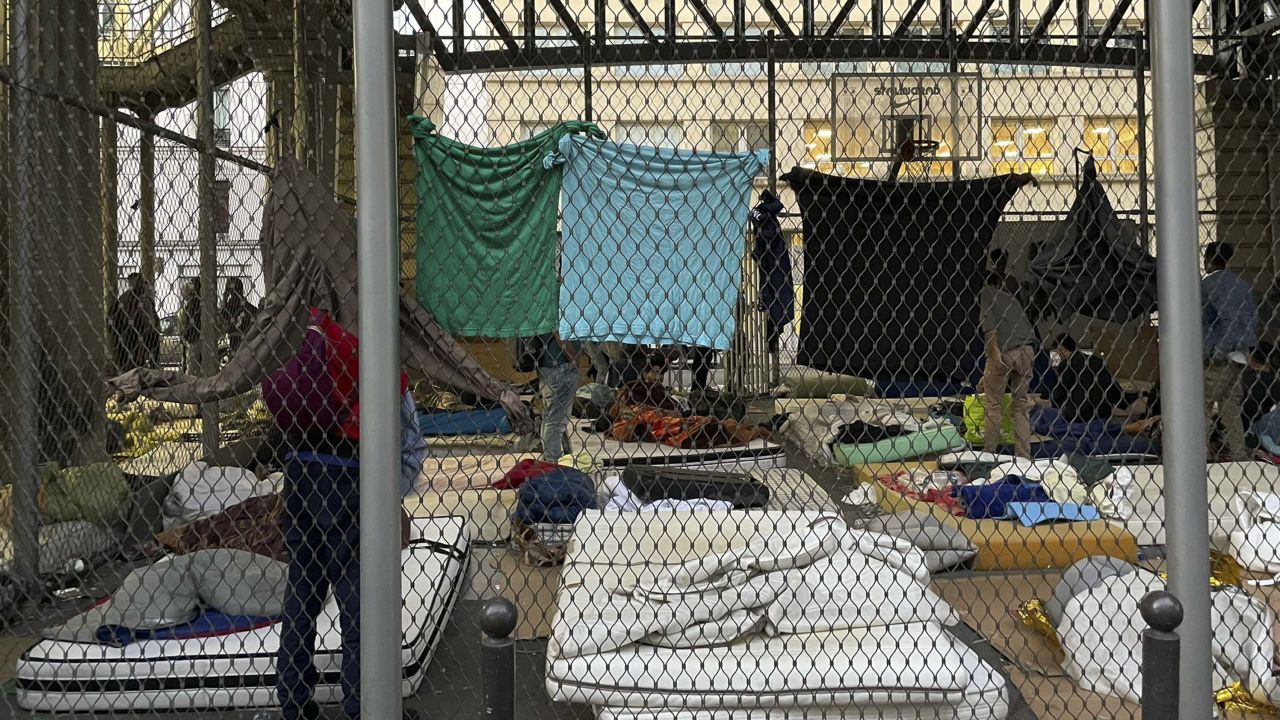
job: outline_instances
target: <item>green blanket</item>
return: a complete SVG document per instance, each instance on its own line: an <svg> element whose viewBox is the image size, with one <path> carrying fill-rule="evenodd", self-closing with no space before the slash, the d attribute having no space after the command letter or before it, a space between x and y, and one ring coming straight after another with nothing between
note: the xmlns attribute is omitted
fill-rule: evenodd
<svg viewBox="0 0 1280 720"><path fill-rule="evenodd" d="M939 429L931 429L907 434L873 443L851 444L835 444L832 448L837 463L844 467L900 461L966 447L967 443L958 428L951 425L947 425Z"/></svg>
<svg viewBox="0 0 1280 720"><path fill-rule="evenodd" d="M44 516L47 522L69 522L83 520L108 528L126 520L129 510L130 488L123 472L116 464L108 462L79 467L47 471L42 487Z"/></svg>
<svg viewBox="0 0 1280 720"><path fill-rule="evenodd" d="M544 159L567 133L601 133L595 125L581 122L561 123L523 142L496 148L473 147L438 135L432 121L422 117L409 117L418 167L416 228L417 298L447 332L462 336L494 338L526 337L555 332L558 324L557 225L563 166L544 167Z"/></svg>

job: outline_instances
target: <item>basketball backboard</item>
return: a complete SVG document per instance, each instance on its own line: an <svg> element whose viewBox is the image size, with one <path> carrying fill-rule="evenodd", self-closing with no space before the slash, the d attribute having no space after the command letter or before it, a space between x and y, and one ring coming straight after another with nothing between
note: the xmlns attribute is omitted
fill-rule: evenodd
<svg viewBox="0 0 1280 720"><path fill-rule="evenodd" d="M947 74L882 72L834 73L831 80L832 163L890 162L898 158L904 140L911 140L918 159L935 156L939 160L979 161L983 158L982 145L983 116L982 77L976 74Z"/></svg>

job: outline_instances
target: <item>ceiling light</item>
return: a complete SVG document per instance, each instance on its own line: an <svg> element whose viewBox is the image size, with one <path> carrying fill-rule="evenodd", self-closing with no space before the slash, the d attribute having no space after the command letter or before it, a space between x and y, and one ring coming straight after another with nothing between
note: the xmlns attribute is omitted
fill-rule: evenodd
<svg viewBox="0 0 1280 720"><path fill-rule="evenodd" d="M822 128L817 131L817 136L821 138L828 138L832 137L832 130L829 128Z"/></svg>
<svg viewBox="0 0 1280 720"><path fill-rule="evenodd" d="M998 147L1005 147L1013 145L1015 143L1011 140L997 140L994 144Z"/></svg>
<svg viewBox="0 0 1280 720"><path fill-rule="evenodd" d="M1044 128L1036 127L1030 127L1022 130L1023 134L1028 135L1035 135L1042 134L1045 132Z"/></svg>
<svg viewBox="0 0 1280 720"><path fill-rule="evenodd" d="M1093 129L1093 133L1097 134L1102 135L1112 134L1112 129L1108 127L1100 127Z"/></svg>
<svg viewBox="0 0 1280 720"><path fill-rule="evenodd" d="M819 154L814 158L820 162L826 162L831 160L831 155L828 153L822 153L824 154Z"/></svg>
<svg viewBox="0 0 1280 720"><path fill-rule="evenodd" d="M817 147L819 145L815 142L808 142L805 147L808 149L813 149Z"/></svg>

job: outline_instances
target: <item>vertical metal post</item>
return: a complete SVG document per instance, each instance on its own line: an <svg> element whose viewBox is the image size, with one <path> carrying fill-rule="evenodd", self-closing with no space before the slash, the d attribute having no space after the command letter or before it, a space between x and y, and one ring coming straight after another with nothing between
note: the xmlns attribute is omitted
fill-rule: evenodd
<svg viewBox="0 0 1280 720"><path fill-rule="evenodd" d="M156 261L156 226L155 222L156 198L155 137L147 131L139 131L139 236L140 272L153 290L158 287L158 281ZM149 114L139 113L140 119L150 121L154 118Z"/></svg>
<svg viewBox="0 0 1280 720"><path fill-rule="evenodd" d="M814 0L804 0L802 6L802 37L807 40L811 40L816 35L816 21L815 4Z"/></svg>
<svg viewBox="0 0 1280 720"><path fill-rule="evenodd" d="M746 4L745 0L733 0L733 34L735 38L740 39L746 36L747 19Z"/></svg>
<svg viewBox="0 0 1280 720"><path fill-rule="evenodd" d="M767 81L768 103L769 159L768 182L770 191L776 195L778 178L777 141L777 85L775 47L776 31L770 28L767 37ZM780 353L775 351L770 353L770 386L775 389L781 385L780 362ZM832 142L835 143L835 128L833 124L832 129L833 135Z"/></svg>
<svg viewBox="0 0 1280 720"><path fill-rule="evenodd" d="M768 180L770 192L777 193L777 114L775 40L776 34L774 29L769 29L766 40L767 62L767 94L769 145L769 157Z"/></svg>
<svg viewBox="0 0 1280 720"><path fill-rule="evenodd" d="M1135 71L1138 153L1139 199L1139 234L1143 249L1151 251L1150 213L1148 153L1149 134L1147 129L1148 111L1146 96L1147 90L1147 72L1149 53L1149 45L1145 31L1135 32L1135 44L1137 60ZM1147 9L1143 17L1150 17L1150 3L1146 3Z"/></svg>
<svg viewBox="0 0 1280 720"><path fill-rule="evenodd" d="M1090 4L1089 0L1076 0L1076 37L1078 46L1083 49L1089 47L1090 19ZM1148 14L1143 17L1151 17Z"/></svg>
<svg viewBox="0 0 1280 720"><path fill-rule="evenodd" d="M1141 708L1143 720L1179 720L1179 637L1176 631L1183 619L1183 608L1174 595L1164 591L1154 591L1145 596L1140 604L1140 612L1148 627L1143 633L1142 688Z"/></svg>
<svg viewBox="0 0 1280 720"><path fill-rule="evenodd" d="M511 636L518 622L518 611L514 604L504 598L495 598L485 603L479 622L482 633L482 658L484 710L485 720L513 720L515 707L514 686L515 675L514 658L514 641Z"/></svg>
<svg viewBox="0 0 1280 720"><path fill-rule="evenodd" d="M33 590L38 574L40 514L38 508L38 483L36 471L38 456L38 414L37 330L35 312L37 301L33 281L35 234L34 190L35 154L35 101L29 89L36 84L32 14L33 8L29 0L10 0L11 37L10 59L15 85L10 96L13 119L14 186L12 196L13 235L11 252L13 313L11 344L15 369L13 447L15 484L13 493L14 573L21 592Z"/></svg>
<svg viewBox="0 0 1280 720"><path fill-rule="evenodd" d="M884 36L884 0L872 0L871 14L872 36L874 40L881 40Z"/></svg>
<svg viewBox="0 0 1280 720"><path fill-rule="evenodd" d="M212 58L211 42L212 24L211 0L196 0L194 8L197 44L197 132L202 146L199 153L197 188L199 204L198 228L200 295L200 334L197 353L199 375L210 376L216 371L219 360L217 350L219 332L217 272L217 246L214 224L215 201L214 190L216 165L214 153ZM208 403L201 406L203 450L211 454L219 445L219 420L217 403Z"/></svg>
<svg viewBox="0 0 1280 720"><path fill-rule="evenodd" d="M398 484L387 480L399 476L400 403L398 378L400 370L399 309L398 147L396 121L392 0L363 0L353 4L354 32L356 176L357 198L359 336L361 345L359 384L361 399L360 478L360 556L361 713L364 718L397 719L402 715L400 522Z"/></svg>
<svg viewBox="0 0 1280 720"><path fill-rule="evenodd" d="M460 56L465 52L466 48L465 43L466 33L465 0L453 0L452 5L452 15L453 49L454 53Z"/></svg>
<svg viewBox="0 0 1280 720"><path fill-rule="evenodd" d="M105 357L110 363L113 358L114 339L111 334L109 319L110 308L118 292L118 246L119 242L118 225L118 177L119 173L118 132L117 122L110 119L102 119L101 127L100 203L103 264L103 322L106 329Z"/></svg>
<svg viewBox="0 0 1280 720"><path fill-rule="evenodd" d="M1206 581L1209 571L1205 433L1199 265L1194 90L1190 15L1186 3L1156 2L1151 6L1154 26L1152 41L1154 105L1155 176L1158 249L1160 369L1165 426L1165 488L1169 589L1184 605L1185 620L1180 653L1180 707L1187 718L1208 717L1212 714L1209 591Z"/></svg>
<svg viewBox="0 0 1280 720"><path fill-rule="evenodd" d="M593 75L591 61L592 48L589 40L584 39L582 43L583 77L584 112L584 120L588 122L594 122L593 103Z"/></svg>
<svg viewBox="0 0 1280 720"><path fill-rule="evenodd" d="M530 54L536 49L537 10L533 0L524 0L523 12L524 38L525 50Z"/></svg>

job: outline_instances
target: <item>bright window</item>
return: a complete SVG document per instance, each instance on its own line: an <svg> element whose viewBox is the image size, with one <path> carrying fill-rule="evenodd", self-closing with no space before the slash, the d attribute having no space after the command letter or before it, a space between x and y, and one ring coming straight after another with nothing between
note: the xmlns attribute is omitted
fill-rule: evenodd
<svg viewBox="0 0 1280 720"><path fill-rule="evenodd" d="M1093 153L1098 169L1103 175L1112 174L1137 174L1139 170L1140 153L1138 120L1134 118L1091 118L1086 121L1083 141L1084 147Z"/></svg>
<svg viewBox="0 0 1280 720"><path fill-rule="evenodd" d="M995 174L1020 173L1030 173L1036 175L1049 175L1056 172L1056 121L1052 119L993 119L990 126L991 130L989 154Z"/></svg>

